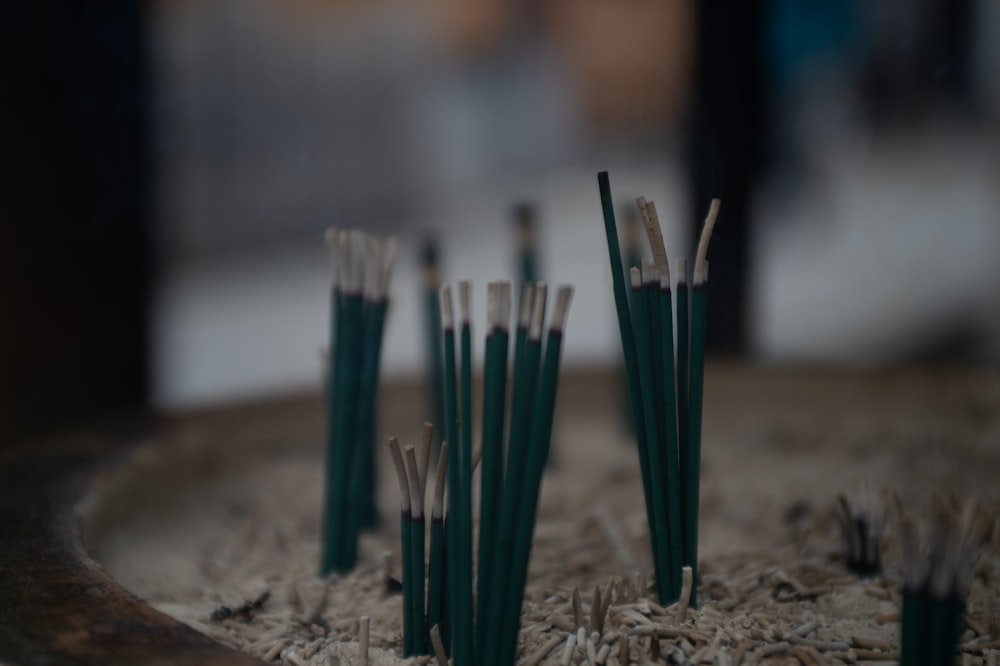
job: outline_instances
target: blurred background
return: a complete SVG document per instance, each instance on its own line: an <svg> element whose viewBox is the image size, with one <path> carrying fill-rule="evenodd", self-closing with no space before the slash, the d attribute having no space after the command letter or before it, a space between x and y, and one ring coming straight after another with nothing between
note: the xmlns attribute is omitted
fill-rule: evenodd
<svg viewBox="0 0 1000 666"><path fill-rule="evenodd" d="M383 377L418 376L423 370L417 249L429 229L440 243L442 278L473 278L478 321L482 331L486 280L517 275L512 211L518 202L533 202L538 217L541 277L577 286L564 352L566 366L615 367L620 353L595 174L608 169L622 218L638 194L656 202L671 258L693 255L694 235L712 195L724 200L712 248L711 347L714 354L771 363L866 365L925 361L996 365L1000 351L1000 5L989 0L922 0L904 3L852 0L375 0L180 0L83 2L64 0L16 0L0 9L3 149L0 159L0 439L20 439L142 406L186 408L320 387L320 350L327 345L329 259L321 238L327 225L400 236L401 250L383 356Z"/></svg>

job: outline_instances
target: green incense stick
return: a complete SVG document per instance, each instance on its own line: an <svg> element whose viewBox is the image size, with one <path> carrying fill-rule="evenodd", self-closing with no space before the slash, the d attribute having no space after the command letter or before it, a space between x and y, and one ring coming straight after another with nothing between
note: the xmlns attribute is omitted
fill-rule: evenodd
<svg viewBox="0 0 1000 666"><path fill-rule="evenodd" d="M412 580L410 588L412 613L411 625L412 633L412 654L417 655L428 654L427 633L428 629L425 625L424 603L425 561L425 522L423 510L423 489L419 467L413 446L408 445L405 450L411 500L410 555L410 573Z"/></svg>
<svg viewBox="0 0 1000 666"><path fill-rule="evenodd" d="M375 434L377 386L385 317L389 302L381 295L367 299L364 307L362 372L359 396L358 427L356 453L358 460L352 480L356 479L360 487L356 496L360 503L354 512L362 529L376 526L378 519L375 499L377 488L377 476L375 466L373 445ZM356 538L351 542L356 544Z"/></svg>
<svg viewBox="0 0 1000 666"><path fill-rule="evenodd" d="M457 532L454 570L460 576L456 582L457 595L456 599L457 605L452 624L453 630L454 657L456 664L471 664L474 652L473 615L471 484L472 436L472 380L471 321L471 284L467 281L459 281L459 298L461 321L460 444L459 458L460 472L457 485L451 489L455 499L454 528Z"/></svg>
<svg viewBox="0 0 1000 666"><path fill-rule="evenodd" d="M497 281L488 286L488 335L486 340L483 403L483 421L481 477L480 518L477 581L477 605L476 620L478 628L493 626L490 611L490 588L494 575L493 563L496 528L499 518L499 500L503 484L503 439L509 336L508 332L511 302L511 284ZM480 654L475 663L484 663L484 656ZM480 643L478 649L484 649Z"/></svg>
<svg viewBox="0 0 1000 666"><path fill-rule="evenodd" d="M564 327L572 295L572 287L562 285L558 290L545 350L545 358L540 377L531 428L531 442L524 473L525 478L518 502L520 521L512 554L512 571L507 604L503 617L503 637L500 664L514 664L516 654L520 612L527 575L541 480L551 444L552 429ZM540 338L545 305L540 309L536 307L529 336L529 347L536 336Z"/></svg>
<svg viewBox="0 0 1000 666"><path fill-rule="evenodd" d="M459 428L456 357L453 308L450 285L443 284L440 293L443 335L446 430L446 441L453 443L448 449L448 519L445 532L447 539L447 604L449 615L448 625L452 633L451 637L453 646L457 639L455 635L459 629L456 617L458 606L458 586L461 575L458 571L458 544L457 535L460 519L456 511L459 492L461 470Z"/></svg>
<svg viewBox="0 0 1000 666"><path fill-rule="evenodd" d="M608 173L604 171L598 173L598 184L612 276L613 289L626 373L628 401L630 406L633 427L639 447L642 481L650 538L656 531L651 509L653 502L648 466L641 442L645 441L644 417L642 413L642 399L639 386L638 363L635 339L629 309L629 300L622 263Z"/></svg>
<svg viewBox="0 0 1000 666"><path fill-rule="evenodd" d="M689 419L690 421L690 289L687 276L687 261L685 257L680 257L677 262L676 307L676 335L677 347L676 356L677 376L678 454L680 473L681 506L683 512L686 499L691 494L688 470L697 463L691 462ZM682 566L687 563L690 537L688 530L687 518L683 518L681 534L683 554L681 560Z"/></svg>
<svg viewBox="0 0 1000 666"><path fill-rule="evenodd" d="M691 567L693 579L697 585L698 522L700 489L701 436L704 375L704 357L707 322L707 309L709 266L707 259L708 246L721 203L713 198L703 228L696 255L691 300L691 326L689 380L689 406L687 456L682 473L686 482L685 495L683 499L685 527L685 555L683 565ZM691 596L691 607L696 606L695 594Z"/></svg>
<svg viewBox="0 0 1000 666"><path fill-rule="evenodd" d="M401 555L403 594L403 621L404 657L414 656L415 642L416 620L414 613L413 595L416 584L414 577L412 532L413 528L412 511L412 497L405 464L397 439L389 435L388 444L399 484L401 511L400 525L401 533Z"/></svg>
<svg viewBox="0 0 1000 666"><path fill-rule="evenodd" d="M445 487L447 464L447 442L441 442L438 457L431 517L429 563L427 597L427 625L428 629L438 626L444 646L449 646L449 627L446 609L446 559L444 505Z"/></svg>
<svg viewBox="0 0 1000 666"><path fill-rule="evenodd" d="M675 383L675 363L674 359L672 303L669 273L661 275L657 309L661 321L660 328L662 351L660 357L662 365L661 375L663 390L663 399L660 410L664 415L666 487L667 495L666 503L672 585L674 592L671 596L675 599L680 593L681 588L682 534L682 506L677 428L677 407Z"/></svg>

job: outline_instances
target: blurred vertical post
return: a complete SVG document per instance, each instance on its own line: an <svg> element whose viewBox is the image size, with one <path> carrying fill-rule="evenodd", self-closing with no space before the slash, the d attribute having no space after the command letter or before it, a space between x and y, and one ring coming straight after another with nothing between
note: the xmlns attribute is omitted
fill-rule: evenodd
<svg viewBox="0 0 1000 666"><path fill-rule="evenodd" d="M767 3L762 0L717 0L695 3L697 7L694 87L691 106L690 187L690 227L693 238L697 238L703 221L704 208L713 197L726 202L713 236L712 251L712 298L708 306L706 351L727 354L743 354L747 348L748 316L749 239L752 196L763 172L770 108L765 62Z"/></svg>
<svg viewBox="0 0 1000 666"><path fill-rule="evenodd" d="M117 0L101 3L80 3L68 0L24 0L0 4L0 68L5 102L0 107L4 149L0 155L0 307L5 321L0 330L0 443L23 439L142 408L148 400L147 313L151 273L149 243L149 140L145 3Z"/></svg>

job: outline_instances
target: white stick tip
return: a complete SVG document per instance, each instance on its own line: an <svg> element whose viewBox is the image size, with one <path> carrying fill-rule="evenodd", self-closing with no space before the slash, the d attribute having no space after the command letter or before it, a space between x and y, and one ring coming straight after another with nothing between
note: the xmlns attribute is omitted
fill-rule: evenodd
<svg viewBox="0 0 1000 666"><path fill-rule="evenodd" d="M574 289L571 285L561 285L558 290L552 316L552 321L549 329L561 332L564 328Z"/></svg>
<svg viewBox="0 0 1000 666"><path fill-rule="evenodd" d="M699 264L696 264L693 277L693 283L696 287L704 284L708 281L709 271L709 263L707 260Z"/></svg>
<svg viewBox="0 0 1000 666"><path fill-rule="evenodd" d="M632 267L629 272L630 278L630 284L633 289L637 289L641 287L642 283L642 277L640 269L635 267Z"/></svg>
<svg viewBox="0 0 1000 666"><path fill-rule="evenodd" d="M508 281L498 281L496 285L497 309L497 315L496 326L505 331L509 329L512 304L512 284Z"/></svg>
<svg viewBox="0 0 1000 666"><path fill-rule="evenodd" d="M451 292L451 288L449 284L445 283L440 288L439 294L441 313L442 328L448 330L454 328L454 316Z"/></svg>
<svg viewBox="0 0 1000 666"><path fill-rule="evenodd" d="M687 282L687 261L685 257L680 257L677 261L677 270L678 274L677 278L678 284L683 284Z"/></svg>
<svg viewBox="0 0 1000 666"><path fill-rule="evenodd" d="M458 282L459 292L459 306L462 325L468 325L471 320L471 292L472 290L471 281L467 280L462 280Z"/></svg>
<svg viewBox="0 0 1000 666"><path fill-rule="evenodd" d="M527 329L530 324L536 290L535 284L530 282L525 282L522 286L520 300L520 308L518 320L518 324L520 328Z"/></svg>
<svg viewBox="0 0 1000 666"><path fill-rule="evenodd" d="M533 340L540 340L544 323L547 291L547 286L545 282L537 282L535 285L535 290L531 320L529 328L529 338Z"/></svg>
<svg viewBox="0 0 1000 666"><path fill-rule="evenodd" d="M648 259L642 259L641 264L641 278L642 284L647 285L656 283L658 280L658 272L654 263Z"/></svg>
<svg viewBox="0 0 1000 666"><path fill-rule="evenodd" d="M492 330L497 324L498 316L497 285L496 281L487 283L487 329Z"/></svg>

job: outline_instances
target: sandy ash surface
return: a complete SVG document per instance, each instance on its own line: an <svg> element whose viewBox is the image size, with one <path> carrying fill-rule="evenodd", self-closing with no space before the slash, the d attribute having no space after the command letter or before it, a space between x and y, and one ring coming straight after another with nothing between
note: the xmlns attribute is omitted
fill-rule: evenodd
<svg viewBox="0 0 1000 666"><path fill-rule="evenodd" d="M763 369L717 364L708 369L704 421L698 609L685 612L656 605L636 451L626 430L621 380L613 374L566 372L560 387L552 465L544 480L522 621L519 663L648 663L654 654L660 663L840 663L896 661L900 576L892 529L886 530L884 574L864 580L846 571L833 507L837 494L892 487L917 515L935 493L978 499L996 516L1000 501L1000 379L996 371L912 369L860 373ZM385 573L399 577L398 489L385 450L379 446L381 530L362 536L358 568L347 576L323 580L316 575L321 502L323 418L318 398L311 396L172 418L163 438L138 448L126 462L101 478L83 505L85 539L94 558L122 584L155 607L223 643L280 664L358 664L358 618L370 617L370 664L401 664L401 595L386 591ZM962 647L964 663L994 664L1000 655L1000 528L981 555L971 584ZM382 391L382 431L416 443L423 418L422 397L413 385L394 385ZM259 607L221 620L211 618L223 606L236 610L268 593ZM593 607L595 587L612 600L604 615Z"/></svg>

